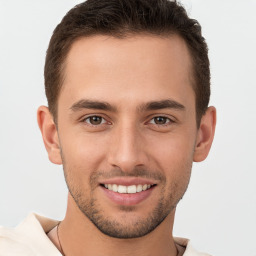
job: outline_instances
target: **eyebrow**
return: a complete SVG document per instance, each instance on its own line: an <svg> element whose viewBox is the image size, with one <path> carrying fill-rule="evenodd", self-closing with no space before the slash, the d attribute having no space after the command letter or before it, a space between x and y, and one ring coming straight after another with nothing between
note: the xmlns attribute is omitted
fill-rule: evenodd
<svg viewBox="0 0 256 256"><path fill-rule="evenodd" d="M170 109L181 110L185 110L185 106L178 102L174 100L170 99L165 99L167 100L153 101L141 105L138 110L142 112L143 111L157 110L162 109Z"/></svg>
<svg viewBox="0 0 256 256"><path fill-rule="evenodd" d="M72 105L70 109L73 111L78 111L82 109L96 109L109 111L116 112L117 110L117 109L108 103L106 102L91 100L86 99L82 99Z"/></svg>
<svg viewBox="0 0 256 256"><path fill-rule="evenodd" d="M141 105L136 109L140 112L153 110L166 109L185 110L185 106L174 100L170 99L164 99L166 100L152 101ZM113 112L117 112L117 108L109 104L108 102L91 100L87 99L82 99L72 105L70 109L75 112L80 110L83 109L95 109L109 111Z"/></svg>

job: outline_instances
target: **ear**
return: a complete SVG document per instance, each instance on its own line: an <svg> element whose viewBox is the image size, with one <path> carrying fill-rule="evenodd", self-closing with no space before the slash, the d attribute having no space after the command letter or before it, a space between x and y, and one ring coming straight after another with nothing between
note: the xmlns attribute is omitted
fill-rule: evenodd
<svg viewBox="0 0 256 256"><path fill-rule="evenodd" d="M193 161L196 162L200 162L206 159L210 150L214 136L215 132L216 122L216 111L215 107L209 107L204 115L202 116L199 129L198 129L196 145L195 146L194 156Z"/></svg>
<svg viewBox="0 0 256 256"><path fill-rule="evenodd" d="M45 147L48 153L49 160L53 163L56 164L62 164L61 154L59 141L57 129L53 119L52 115L47 107L43 106L38 107L37 115L37 119L39 127L41 131Z"/></svg>

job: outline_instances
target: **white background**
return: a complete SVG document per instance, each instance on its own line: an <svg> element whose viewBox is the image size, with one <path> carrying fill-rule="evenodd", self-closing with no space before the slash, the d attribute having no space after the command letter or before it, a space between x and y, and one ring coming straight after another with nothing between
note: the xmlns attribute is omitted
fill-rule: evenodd
<svg viewBox="0 0 256 256"><path fill-rule="evenodd" d="M212 76L212 93L211 104L216 106L218 111L218 121L215 139L210 155L204 163L194 164L192 177L188 191L177 209L174 235L190 238L197 249L221 256L256 256L256 102L256 0L222 0L182 0L191 17L199 20L203 28L203 34L208 41ZM36 120L36 111L38 106L46 103L44 92L43 70L45 54L52 31L66 12L78 2L74 0L52 0L36 1L29 0L17 1L0 0L0 225L15 226L32 211L57 219L63 218L65 212L67 191L61 167L50 163L46 154Z"/></svg>

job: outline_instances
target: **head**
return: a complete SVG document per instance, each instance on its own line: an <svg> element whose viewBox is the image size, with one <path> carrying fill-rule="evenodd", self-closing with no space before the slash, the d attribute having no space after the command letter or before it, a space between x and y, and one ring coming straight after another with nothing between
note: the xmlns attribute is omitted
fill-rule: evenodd
<svg viewBox="0 0 256 256"><path fill-rule="evenodd" d="M54 31L48 47L45 65L45 90L48 102L49 109L57 124L58 106L58 98L60 94L65 76L65 70L66 58L73 43L83 37L89 37L93 35L106 35L118 38L125 38L132 35L145 34L160 37L167 37L171 35L179 35L185 42L189 50L191 61L191 73L192 85L196 99L197 126L199 124L202 116L208 107L210 95L210 74L207 44L201 33L201 26L197 21L188 17L185 10L177 1L159 0L160 1L148 0L144 1L116 0L105 1L99 0L88 0L72 8L66 15Z"/></svg>
<svg viewBox="0 0 256 256"><path fill-rule="evenodd" d="M63 164L64 172L70 195L69 207L75 207L102 232L110 236L121 238L134 238L148 234L173 215L175 207L184 194L188 185L193 161L203 161L207 156L213 139L215 124L215 109L208 106L210 91L210 77L206 43L201 35L200 25L194 20L189 19L184 9L177 2L144 0L138 1L114 0L110 1L90 0L70 10L54 31L47 53L45 68L45 85L49 108L40 107L38 113L38 122L41 129L50 160L57 164ZM121 190L134 189L135 185L138 191L134 194L121 193ZM141 191L140 185L150 185L149 190Z"/></svg>

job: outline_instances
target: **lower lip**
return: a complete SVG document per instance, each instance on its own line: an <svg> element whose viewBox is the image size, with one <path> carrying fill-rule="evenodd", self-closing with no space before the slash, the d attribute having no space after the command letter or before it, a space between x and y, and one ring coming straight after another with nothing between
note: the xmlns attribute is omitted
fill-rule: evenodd
<svg viewBox="0 0 256 256"><path fill-rule="evenodd" d="M102 186L100 186L100 187L108 198L115 203L121 205L134 205L138 204L143 201L147 199L151 194L155 188L155 186L151 187L151 188L141 192L128 194L129 193L124 193L124 194L116 192L109 190Z"/></svg>

